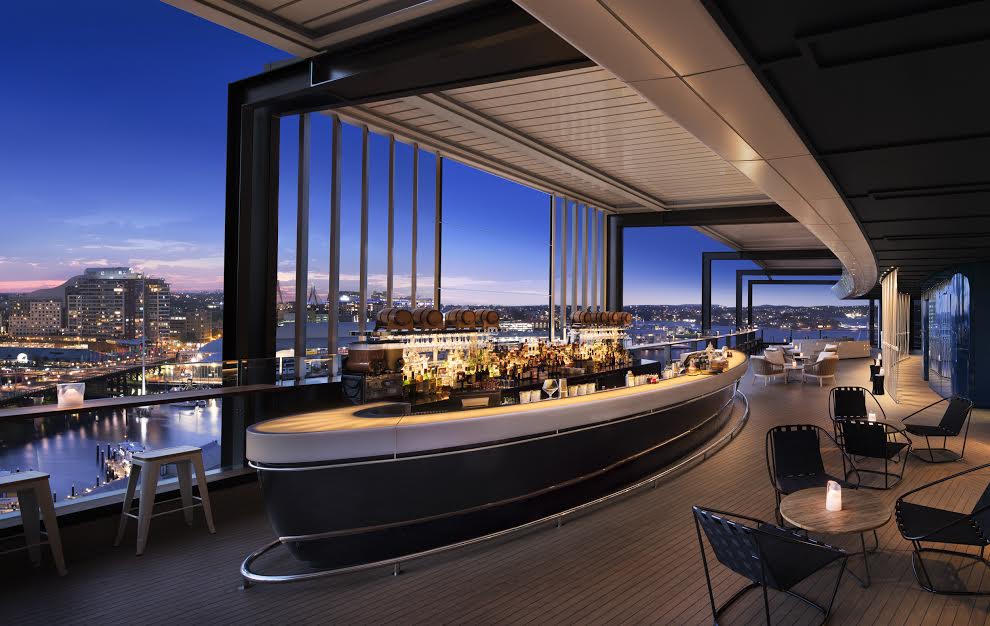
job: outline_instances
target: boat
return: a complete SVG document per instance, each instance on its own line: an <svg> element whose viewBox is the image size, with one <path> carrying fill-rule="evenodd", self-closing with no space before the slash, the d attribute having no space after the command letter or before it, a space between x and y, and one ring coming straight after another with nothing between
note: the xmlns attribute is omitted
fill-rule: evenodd
<svg viewBox="0 0 990 626"><path fill-rule="evenodd" d="M172 403L172 406L183 408L203 408L207 406L207 399L189 399L187 400L182 400ZM169 393L175 393L192 391L204 389L206 388L202 387L188 382L181 386L177 386L169 388Z"/></svg>

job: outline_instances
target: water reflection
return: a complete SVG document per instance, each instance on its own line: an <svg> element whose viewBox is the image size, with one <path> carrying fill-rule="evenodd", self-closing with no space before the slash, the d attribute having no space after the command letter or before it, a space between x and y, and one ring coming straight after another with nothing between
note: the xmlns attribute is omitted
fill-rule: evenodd
<svg viewBox="0 0 990 626"><path fill-rule="evenodd" d="M124 481L120 480L104 485L105 474L99 459L99 452L126 442L133 442L146 449L156 449L186 444L204 448L204 463L207 469L220 465L219 449L221 404L217 402L204 407L181 407L165 405L102 413L99 418L89 415L50 418L41 424L32 424L30 420L8 425L0 433L0 469L9 471L33 469L50 473L52 489L60 502L70 495L74 486L77 494L101 484L94 494L124 487Z"/></svg>

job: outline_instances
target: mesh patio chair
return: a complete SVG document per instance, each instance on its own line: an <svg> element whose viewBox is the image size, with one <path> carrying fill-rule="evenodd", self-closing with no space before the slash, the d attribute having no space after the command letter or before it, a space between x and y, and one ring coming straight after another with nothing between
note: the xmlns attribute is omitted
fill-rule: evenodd
<svg viewBox="0 0 990 626"><path fill-rule="evenodd" d="M838 386L831 389L829 395L829 415L833 425L833 435L841 445L841 434L835 422L841 419L868 419L868 414L866 398L870 396L885 420L886 414L876 397L866 388L858 386Z"/></svg>
<svg viewBox="0 0 990 626"><path fill-rule="evenodd" d="M925 437L927 448L914 449L915 456L923 461L931 463L940 463L961 460L965 452L965 448L968 437L969 422L974 402L957 396L950 399L943 398L903 418L904 422L925 410L942 402L949 401L945 412L939 423L935 425L911 424L906 425L906 430L908 434ZM965 427L961 451L957 453L946 448L946 437L958 437ZM932 448L929 439L931 437L943 436L943 448ZM936 451L942 458L936 459Z"/></svg>
<svg viewBox="0 0 990 626"><path fill-rule="evenodd" d="M844 487L857 488L860 482L860 477L852 461L825 430L815 425L783 425L768 429L766 437L766 460L771 483L775 492L775 516L779 524L784 525L780 512L780 504L782 497L803 489L825 487L830 480L834 480ZM841 477L826 471L824 459L821 453L822 441L830 442L842 457L843 468ZM849 474L856 474L856 482L852 483L848 479ZM846 472L846 467L852 467L851 471Z"/></svg>
<svg viewBox="0 0 990 626"><path fill-rule="evenodd" d="M911 441L902 430L888 423L856 419L842 419L836 421L844 452L853 462L861 464L852 466L849 471L882 475L884 479L883 487L875 487L865 484L859 485L865 488L877 488L888 489L899 484L903 477L907 456L911 449ZM879 459L883 461L883 470L865 469L859 461L866 459ZM900 465L900 473L895 473L889 471L891 463Z"/></svg>
<svg viewBox="0 0 990 626"><path fill-rule="evenodd" d="M990 484L987 485L970 513L964 513L908 502L910 496L968 474L988 468L990 464L985 464L938 480L907 492L898 498L895 505L895 519L902 536L913 544L912 566L916 578L920 586L928 592L949 595L990 595L990 591L971 591L962 586L958 568L954 574L957 583L955 587L936 586L924 562L923 553L939 553L972 560L974 564L982 564L990 570L990 563L984 557L984 549L990 542ZM941 548L923 547L922 542L979 547L979 554ZM953 494L958 499L958 492Z"/></svg>
<svg viewBox="0 0 990 626"><path fill-rule="evenodd" d="M693 506L693 511L714 623L718 623L719 616L746 593L757 588L762 588L766 624L772 624L767 589L783 592L815 608L823 614L823 625L828 619L846 568L848 554L841 549L805 537L795 532L750 517ZM720 607L716 606L708 561L702 537L702 529L719 563L748 579L750 583L737 592ZM792 587L834 562L840 563L834 587L827 606L823 606L793 591Z"/></svg>

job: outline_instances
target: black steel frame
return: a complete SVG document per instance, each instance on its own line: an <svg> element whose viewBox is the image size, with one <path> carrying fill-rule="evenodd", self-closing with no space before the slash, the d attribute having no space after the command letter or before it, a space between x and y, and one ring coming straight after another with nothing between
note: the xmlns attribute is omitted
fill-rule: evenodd
<svg viewBox="0 0 990 626"><path fill-rule="evenodd" d="M493 0L446 11L376 35L271 69L228 85L224 295L224 361L272 359L275 349L277 232L280 117L496 81L593 66L592 62L532 16L507 0ZM221 464L234 465L243 462L244 429L252 420L254 399L244 398L224 403L221 430ZM275 381L273 368L249 367L250 376L238 384L266 384Z"/></svg>
<svg viewBox="0 0 990 626"><path fill-rule="evenodd" d="M766 622L768 626L772 623L771 619L767 587L763 582L753 581L735 593L719 607L715 603L710 571L704 545L700 524L696 513L694 519L703 565L713 619L713 624L717 626L719 616L734 603L750 591L758 588L762 589ZM828 606L822 606L808 598L790 590L782 591L816 609L823 614L822 625L828 621L843 576L846 570L849 555L843 550L826 544L796 537L784 537L774 534L773 538L799 545L830 548L844 554ZM703 511L718 516L729 517L750 522L756 525L755 528L739 524L753 533L769 535L772 534L760 529L761 525L769 526L768 522L738 514L693 506L692 511ZM761 571L761 578L766 582L766 572L765 557L761 552L759 556Z"/></svg>
<svg viewBox="0 0 990 626"><path fill-rule="evenodd" d="M970 406L964 421L965 426L961 451L957 453L947 448L947 436L959 436L947 433L943 435L943 447L939 448L932 448L929 439L929 435L924 435L927 447L925 448L919 448L914 451L915 456L920 460L927 463L942 463L958 461L964 458L965 449L968 438L968 433L973 406L973 404L970 400ZM950 401L952 398L943 398L918 410L902 419L903 422L929 408L943 402ZM936 460L935 456L935 452L940 452L945 454L946 458ZM925 458L924 452L928 452L928 458Z"/></svg>
<svg viewBox="0 0 990 626"><path fill-rule="evenodd" d="M829 249L811 249L807 250L752 250L732 252L703 252L702 257L702 330L710 329L711 325L712 304L711 300L712 288L711 261L722 260L749 260L759 263L763 261L814 260L832 260L836 258ZM810 275L810 270L804 273ZM773 273L772 269L768 270Z"/></svg>
<svg viewBox="0 0 990 626"><path fill-rule="evenodd" d="M735 311L736 309L735 322L736 327L743 327L743 287L746 277L753 276L764 277L768 280L773 280L773 276L841 276L842 271L837 269L764 269L752 270L741 269L736 271ZM752 325L752 315L749 315L748 325ZM750 305L749 310L753 310Z"/></svg>
<svg viewBox="0 0 990 626"><path fill-rule="evenodd" d="M835 284L836 280L804 279L796 279L778 280L769 279L765 280L752 280L748 281L747 294L747 324L753 326L753 289L754 285L831 285Z"/></svg>
<svg viewBox="0 0 990 626"><path fill-rule="evenodd" d="M945 554L969 559L981 563L990 570L990 562L984 556L985 547L990 543L990 538L982 532L982 526L974 519L975 515L990 510L990 505L984 506L968 514L923 535L915 536L907 536L900 521L900 509L903 501L909 496L929 488L970 473L989 468L990 464L983 464L940 479L911 490L901 495L895 503L895 511L898 517L898 526L903 538L912 543L912 569L919 586L926 591L941 595L966 596L989 596L990 591L962 591L936 588L924 564L922 553ZM983 541L978 555L941 548L924 548L921 542L946 543L942 538L928 539L950 528L959 525L973 529L974 533L978 533ZM922 582L922 573L926 582Z"/></svg>
<svg viewBox="0 0 990 626"><path fill-rule="evenodd" d="M882 457L884 465L883 470L865 469L854 464L847 472L845 467L844 472L846 479L853 472L875 474L884 476L884 487L860 484L860 488L873 489L890 489L901 483L906 466L906 461L912 450L912 442L905 433L904 429L899 429L888 423L869 422L865 419L841 419L836 421L842 434L841 439L845 445L847 438L843 429L846 424L855 423L868 425L872 427L883 428L886 441L896 441L898 436L905 438L906 447L903 459L899 451L893 463L900 466L900 473L894 473L889 471L890 458L886 456ZM896 481L889 483L889 477L896 477ZM855 463L854 455L849 455L851 462ZM878 458L876 457L859 457L863 458Z"/></svg>

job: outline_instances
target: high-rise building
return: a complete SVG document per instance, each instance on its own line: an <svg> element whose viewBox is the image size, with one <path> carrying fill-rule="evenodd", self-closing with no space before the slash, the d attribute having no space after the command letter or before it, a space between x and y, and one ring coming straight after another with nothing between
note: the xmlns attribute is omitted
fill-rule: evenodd
<svg viewBox="0 0 990 626"><path fill-rule="evenodd" d="M65 289L65 301L68 332L82 336L107 337L126 339L138 339L145 336L149 342L158 342L169 338L171 293L168 283L159 278L149 278L126 267L108 268L87 268L83 275L69 281Z"/></svg>
<svg viewBox="0 0 990 626"><path fill-rule="evenodd" d="M62 303L50 300L34 301L16 300L13 304L9 320L9 334L13 337L44 337L60 334L62 327Z"/></svg>

